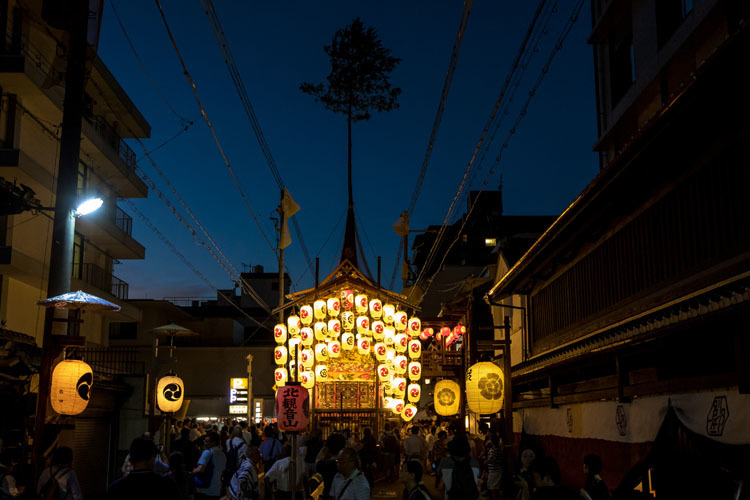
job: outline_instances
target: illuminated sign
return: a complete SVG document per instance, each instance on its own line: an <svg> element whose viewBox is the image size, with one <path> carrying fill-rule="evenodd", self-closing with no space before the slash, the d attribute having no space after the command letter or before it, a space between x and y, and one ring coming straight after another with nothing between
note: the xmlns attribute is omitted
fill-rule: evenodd
<svg viewBox="0 0 750 500"><path fill-rule="evenodd" d="M247 414L248 410L248 406L246 405L230 405L229 408L229 414Z"/></svg>
<svg viewBox="0 0 750 500"><path fill-rule="evenodd" d="M243 389L247 390L248 388L248 378L231 378L230 381L230 387L234 389Z"/></svg>
<svg viewBox="0 0 750 500"><path fill-rule="evenodd" d="M243 404L247 407L248 399L248 378L230 378L230 386L229 401L230 405ZM243 412L246 413L247 409Z"/></svg>

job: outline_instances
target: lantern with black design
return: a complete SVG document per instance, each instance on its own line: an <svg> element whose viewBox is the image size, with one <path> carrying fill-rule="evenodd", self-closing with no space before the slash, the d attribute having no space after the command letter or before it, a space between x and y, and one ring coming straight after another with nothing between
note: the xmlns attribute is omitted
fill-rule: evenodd
<svg viewBox="0 0 750 500"><path fill-rule="evenodd" d="M157 404L160 410L165 413L173 413L179 410L182 406L184 395L184 385L183 380L173 374L169 374L159 379L157 386Z"/></svg>
<svg viewBox="0 0 750 500"><path fill-rule="evenodd" d="M57 364L53 370L50 395L51 407L60 415L78 415L86 409L89 401L91 388L93 384L93 373L91 367L83 361L66 359Z"/></svg>

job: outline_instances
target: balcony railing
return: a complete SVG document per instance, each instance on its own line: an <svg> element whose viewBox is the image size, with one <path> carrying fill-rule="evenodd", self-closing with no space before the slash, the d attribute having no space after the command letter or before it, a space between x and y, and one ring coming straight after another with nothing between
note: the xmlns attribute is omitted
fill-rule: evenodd
<svg viewBox="0 0 750 500"><path fill-rule="evenodd" d="M124 300L128 298L129 284L123 281L96 265L91 263L74 263L73 268L72 277L83 281L101 290L106 291L119 299Z"/></svg>
<svg viewBox="0 0 750 500"><path fill-rule="evenodd" d="M145 361L138 361L138 349L125 347L110 347L108 348L98 348L78 349L76 353L81 356L84 361L89 364L96 375L105 375L109 376L122 375L143 375L145 372Z"/></svg>
<svg viewBox="0 0 750 500"><path fill-rule="evenodd" d="M135 153L122 139L113 127L101 116L94 116L86 119L107 143L111 147L116 151L121 159L130 170L135 170L136 157Z"/></svg>
<svg viewBox="0 0 750 500"><path fill-rule="evenodd" d="M116 207L115 214L115 225L125 232L128 236L132 235L132 217L130 216L119 207Z"/></svg>

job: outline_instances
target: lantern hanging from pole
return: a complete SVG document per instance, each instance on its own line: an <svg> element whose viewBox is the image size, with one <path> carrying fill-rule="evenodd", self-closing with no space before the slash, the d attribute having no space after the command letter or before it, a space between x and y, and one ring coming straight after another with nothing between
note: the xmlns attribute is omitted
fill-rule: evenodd
<svg viewBox="0 0 750 500"><path fill-rule="evenodd" d="M385 382L389 380L390 376L390 371L389 367L385 364L380 364L378 367L378 377L380 381L381 382Z"/></svg>
<svg viewBox="0 0 750 500"><path fill-rule="evenodd" d="M375 319L381 318L383 313L382 308L383 307L381 301L378 299L372 299L369 304L369 308L371 317Z"/></svg>
<svg viewBox="0 0 750 500"><path fill-rule="evenodd" d="M408 362L406 356L402 355L397 355L394 360L395 370L396 374L402 374L406 373L407 367Z"/></svg>
<svg viewBox="0 0 750 500"><path fill-rule="evenodd" d="M288 343L289 347L289 351L288 353L289 357L294 358L298 357L297 356L297 350L299 347L301 343L301 338L299 337L293 337L295 338L290 338Z"/></svg>
<svg viewBox="0 0 750 500"><path fill-rule="evenodd" d="M355 309L358 314L366 314L368 311L368 297L363 294L358 294L355 298Z"/></svg>
<svg viewBox="0 0 750 500"><path fill-rule="evenodd" d="M93 373L91 367L85 362L78 360L63 360L56 365L53 371L50 393L50 399L53 409L60 415L78 415L86 409L90 398L90 393L93 382Z"/></svg>
<svg viewBox="0 0 750 500"><path fill-rule="evenodd" d="M277 324L274 328L274 338L277 344L285 344L287 340L287 330L285 325L281 324Z"/></svg>
<svg viewBox="0 0 750 500"><path fill-rule="evenodd" d="M437 336L437 340L441 340L450 336L451 332L451 331L450 327L444 326L445 327L441 327L440 331Z"/></svg>
<svg viewBox="0 0 750 500"><path fill-rule="evenodd" d="M328 335L327 323L320 321L322 322L316 322L314 325L315 339L320 342L325 341Z"/></svg>
<svg viewBox="0 0 750 500"><path fill-rule="evenodd" d="M313 311L311 305L303 305L300 309L300 319L303 326L308 326L312 323L313 319Z"/></svg>
<svg viewBox="0 0 750 500"><path fill-rule="evenodd" d="M287 319L287 328L289 336L295 336L299 335L300 330L302 326L301 322L298 316L294 315L290 315Z"/></svg>
<svg viewBox="0 0 750 500"><path fill-rule="evenodd" d="M417 317L411 317L408 322L408 332L411 337L416 337L420 335L421 329L421 320Z"/></svg>
<svg viewBox="0 0 750 500"><path fill-rule="evenodd" d="M460 337L454 333L452 333L447 337L446 342L446 347L448 347L455 343Z"/></svg>
<svg viewBox="0 0 750 500"><path fill-rule="evenodd" d="M337 319L332 319L328 321L328 334L333 338L339 338L341 331L341 322Z"/></svg>
<svg viewBox="0 0 750 500"><path fill-rule="evenodd" d="M341 345L339 341L335 340L328 343L328 353L330 358L338 358L340 355L341 349Z"/></svg>
<svg viewBox="0 0 750 500"><path fill-rule="evenodd" d="M424 329L423 330L418 337L422 340L427 340L431 337L432 337L434 333L434 329L429 327Z"/></svg>
<svg viewBox="0 0 750 500"><path fill-rule="evenodd" d="M328 298L327 301L327 307L328 315L332 317L338 316L340 312L340 299L336 298Z"/></svg>
<svg viewBox="0 0 750 500"><path fill-rule="evenodd" d="M160 378L157 384L157 405L162 412L171 413L178 411L182 406L184 394L184 384L181 378L171 375Z"/></svg>
<svg viewBox="0 0 750 500"><path fill-rule="evenodd" d="M397 352L401 353L406 352L407 348L408 340L407 334L400 333L395 336L394 341L394 346Z"/></svg>
<svg viewBox="0 0 750 500"><path fill-rule="evenodd" d="M407 315L405 311L400 311L395 313L393 317L394 319L394 326L398 332L404 332L407 327Z"/></svg>
<svg viewBox="0 0 750 500"><path fill-rule="evenodd" d="M392 400L392 405L391 407L394 414L401 415L405 405L404 400L400 398L399 398Z"/></svg>
<svg viewBox="0 0 750 500"><path fill-rule="evenodd" d="M394 321L395 307L393 304L386 303L383 307L383 313L382 317L384 322L388 325L392 325Z"/></svg>
<svg viewBox="0 0 750 500"><path fill-rule="evenodd" d="M354 306L354 294L352 290L342 290L340 296L341 308L346 311L351 310Z"/></svg>
<svg viewBox="0 0 750 500"><path fill-rule="evenodd" d="M407 397L410 402L414 403L419 401L421 396L421 386L416 383L410 383L407 388Z"/></svg>
<svg viewBox="0 0 750 500"><path fill-rule="evenodd" d="M313 371L305 370L300 375L300 381L303 387L310 389L314 387L315 381L315 377Z"/></svg>
<svg viewBox="0 0 750 500"><path fill-rule="evenodd" d="M281 367L275 369L274 376L275 382L277 387L281 387L287 384L288 378L288 373L286 368Z"/></svg>
<svg viewBox="0 0 750 500"><path fill-rule="evenodd" d="M459 337L459 336L463 336L466 332L466 327L463 325L458 325L454 327L453 332L454 336Z"/></svg>
<svg viewBox="0 0 750 500"><path fill-rule="evenodd" d="M481 415L492 414L496 413L502 409L503 405L504 386L503 385L503 373L500 367L490 362L480 362L470 367L467 372L466 377L466 386L467 402L470 410Z"/></svg>
<svg viewBox="0 0 750 500"><path fill-rule="evenodd" d="M416 381L421 378L421 363L417 361L412 361L408 367L408 376L410 380Z"/></svg>
<svg viewBox="0 0 750 500"><path fill-rule="evenodd" d="M395 329L392 327L388 327L388 326L384 328L384 342L388 345L393 345L395 341Z"/></svg>
<svg viewBox="0 0 750 500"><path fill-rule="evenodd" d="M285 365L287 361L288 357L287 348L284 346L277 346L274 350L274 360L277 365Z"/></svg>
<svg viewBox="0 0 750 500"><path fill-rule="evenodd" d="M344 333L341 337L341 345L343 350L353 350L355 345L355 339L353 334L349 333Z"/></svg>
<svg viewBox="0 0 750 500"><path fill-rule="evenodd" d="M415 339L408 342L408 353L410 358L414 359L418 359L421 355L421 343L419 340Z"/></svg>
<svg viewBox="0 0 750 500"><path fill-rule="evenodd" d="M408 422L412 420L417 413L417 409L415 405L411 404L406 404L401 412L401 416L404 421Z"/></svg>
<svg viewBox="0 0 750 500"><path fill-rule="evenodd" d="M376 359L381 362L386 360L387 350L387 349L384 343L380 342L379 342L374 345L374 350Z"/></svg>
<svg viewBox="0 0 750 500"><path fill-rule="evenodd" d="M358 340L357 345L359 354L364 355L365 355L369 354L371 345L371 339L367 337L363 337Z"/></svg>
<svg viewBox="0 0 750 500"><path fill-rule="evenodd" d="M406 389L406 379L402 377L394 377L392 385L394 389L394 393L399 397L403 397Z"/></svg>
<svg viewBox="0 0 750 500"><path fill-rule="evenodd" d="M443 416L450 416L458 413L460 402L460 386L454 380L442 380L435 385L434 392L434 406L437 414Z"/></svg>
<svg viewBox="0 0 750 500"><path fill-rule="evenodd" d="M357 331L360 335L364 335L369 333L369 327L370 325L368 316L358 316L356 320Z"/></svg>
<svg viewBox="0 0 750 500"><path fill-rule="evenodd" d="M277 391L275 404L278 426L280 430L295 432L305 430L309 422L309 393L307 389L296 384L284 386Z"/></svg>
<svg viewBox="0 0 750 500"><path fill-rule="evenodd" d="M328 379L328 369L327 365L322 365L322 364L316 366L315 373L316 380L320 382L327 381Z"/></svg>
<svg viewBox="0 0 750 500"><path fill-rule="evenodd" d="M314 353L312 349L302 349L300 355L300 363L303 367L307 369L312 367L314 363Z"/></svg>
<svg viewBox="0 0 750 500"><path fill-rule="evenodd" d="M315 358L317 363L328 361L328 354L327 345L324 343L318 343L315 347Z"/></svg>
<svg viewBox="0 0 750 500"><path fill-rule="evenodd" d="M378 320L373 322L371 327L374 338L379 341L383 341L385 334L385 326L383 322Z"/></svg>
<svg viewBox="0 0 750 500"><path fill-rule="evenodd" d="M300 331L301 342L303 346L312 346L314 338L314 334L312 328L308 327L303 327Z"/></svg>
<svg viewBox="0 0 750 500"><path fill-rule="evenodd" d="M327 308L325 300L316 300L313 305L314 317L315 319L320 321L326 318L327 314Z"/></svg>
<svg viewBox="0 0 750 500"><path fill-rule="evenodd" d="M355 318L354 314L350 311L344 311L341 316L341 321L344 332L350 332L354 329L355 323Z"/></svg>

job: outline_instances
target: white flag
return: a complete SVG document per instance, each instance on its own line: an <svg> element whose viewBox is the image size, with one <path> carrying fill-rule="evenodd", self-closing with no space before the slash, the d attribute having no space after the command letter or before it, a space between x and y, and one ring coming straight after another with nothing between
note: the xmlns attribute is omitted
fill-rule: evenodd
<svg viewBox="0 0 750 500"><path fill-rule="evenodd" d="M290 236L288 219L301 209L300 207L293 199L286 188L284 188L282 197L281 206L284 215L280 238L279 246L283 249L290 245L292 241Z"/></svg>

